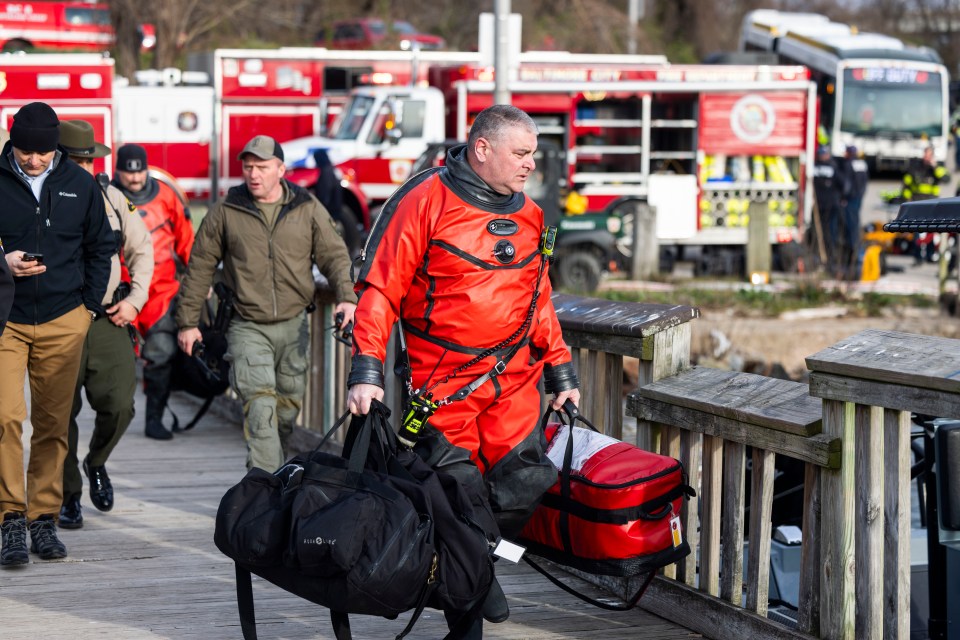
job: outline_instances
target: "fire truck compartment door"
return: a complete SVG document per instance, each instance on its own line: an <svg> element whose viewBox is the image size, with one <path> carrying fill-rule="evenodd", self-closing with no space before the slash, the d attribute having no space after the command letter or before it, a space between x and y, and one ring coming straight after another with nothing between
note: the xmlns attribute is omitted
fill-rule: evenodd
<svg viewBox="0 0 960 640"><path fill-rule="evenodd" d="M697 215L698 187L695 175L651 174L649 178L648 203L656 208L657 216L656 226L658 239L662 240L667 239L672 240L692 237L697 231Z"/></svg>

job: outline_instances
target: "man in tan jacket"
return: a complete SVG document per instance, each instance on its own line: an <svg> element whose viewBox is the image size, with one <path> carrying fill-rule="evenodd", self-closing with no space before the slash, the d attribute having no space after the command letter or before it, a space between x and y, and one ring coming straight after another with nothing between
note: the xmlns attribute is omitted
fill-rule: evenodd
<svg viewBox="0 0 960 640"><path fill-rule="evenodd" d="M248 448L247 468L257 467L273 472L285 462L284 446L299 413L305 389L309 349L308 308L312 308L316 288L312 270L314 263L333 286L337 297L336 313L342 313L341 327L352 322L356 300L349 274L350 260L342 238L328 212L308 191L285 180L282 147L271 137L260 135L250 140L240 154L244 183L235 187L203 219L193 247L176 315L179 347L189 355L202 336L198 326L202 308L218 265L222 260L224 284L235 293L234 314L227 336L231 383L243 403L245 415L244 433Z"/></svg>
<svg viewBox="0 0 960 640"><path fill-rule="evenodd" d="M83 468L88 478L91 502L102 512L113 508L113 488L105 466L106 461L133 418L136 377L135 355L131 325L147 299L154 266L153 247L149 231L134 207L118 189L110 185L103 174L99 188L102 192L108 221L118 240L118 251L112 256L110 276L103 305L107 312L92 323L85 341L69 424L68 450L63 473L63 504L60 512L59 527L73 530L83 526L80 498L83 488L78 459L78 431L77 418L82 406L81 389L86 388L87 399L96 416L88 454L83 461ZM85 120L67 120L60 123L60 143L71 159L92 175L94 171L94 159L110 155L111 149L96 141L92 125ZM123 267L130 278L122 278Z"/></svg>

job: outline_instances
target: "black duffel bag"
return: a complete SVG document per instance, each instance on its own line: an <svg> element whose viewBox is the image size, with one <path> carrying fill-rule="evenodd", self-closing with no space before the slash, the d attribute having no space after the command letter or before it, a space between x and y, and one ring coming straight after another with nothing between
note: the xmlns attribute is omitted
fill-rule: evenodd
<svg viewBox="0 0 960 640"><path fill-rule="evenodd" d="M223 496L216 518L215 543L222 552L236 561L239 610L245 639L257 638L250 577L251 572L294 594L330 609L337 639L350 638L347 614L363 614L394 618L410 609L416 611L398 638L408 634L425 606L465 612L450 637L465 630L477 615L494 577L488 534L477 524L469 499L457 483L430 468L413 451L399 450L395 434L388 424L389 409L376 401L366 419L352 419L342 457L315 450L306 456L296 456L273 474L254 468ZM327 438L346 420L346 414L328 434Z"/></svg>

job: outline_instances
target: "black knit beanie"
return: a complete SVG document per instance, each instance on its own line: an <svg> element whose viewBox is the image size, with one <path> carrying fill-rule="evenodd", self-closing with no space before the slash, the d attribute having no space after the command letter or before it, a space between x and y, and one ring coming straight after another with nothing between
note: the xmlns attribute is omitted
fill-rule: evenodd
<svg viewBox="0 0 960 640"><path fill-rule="evenodd" d="M53 109L47 104L40 102L35 102L24 105L14 116L13 123L10 129L10 137L13 146L22 151L45 153L56 150L59 140L59 120Z"/></svg>
<svg viewBox="0 0 960 640"><path fill-rule="evenodd" d="M117 152L117 162L116 167L118 171L133 172L143 171L148 170L146 150L141 146L133 143L121 146Z"/></svg>

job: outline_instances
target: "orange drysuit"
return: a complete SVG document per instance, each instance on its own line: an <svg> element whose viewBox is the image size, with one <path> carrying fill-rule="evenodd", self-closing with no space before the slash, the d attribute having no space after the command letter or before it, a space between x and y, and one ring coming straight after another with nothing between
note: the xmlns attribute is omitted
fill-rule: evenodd
<svg viewBox="0 0 960 640"><path fill-rule="evenodd" d="M434 401L446 398L488 371L510 350L509 345L446 381L457 368L518 332L527 317L536 286L540 296L524 344L509 362L503 373L484 383L465 399L442 405L428 422L454 445L470 451L470 457L484 475L528 437L538 424L541 403L537 386L545 367L563 373L556 385L546 375L548 393L578 386L550 297L551 288L539 247L543 228L543 211L522 193L505 196L491 192L468 166L461 146L447 154L447 167L419 174L404 184L384 207L371 234L356 285L359 301L355 319L353 368L348 384L375 382L373 377L363 378L363 369L382 368L388 339L395 321L401 319L411 366L413 389L432 392Z"/></svg>
<svg viewBox="0 0 960 640"><path fill-rule="evenodd" d="M187 265L194 238L194 232L190 221L186 216L184 207L174 190L161 181L151 178L142 192L132 193L121 189L136 207L151 235L154 251L155 266L147 302L135 320L135 325L141 335L145 335L156 322L165 315L179 288L177 273L178 260L181 265Z"/></svg>

